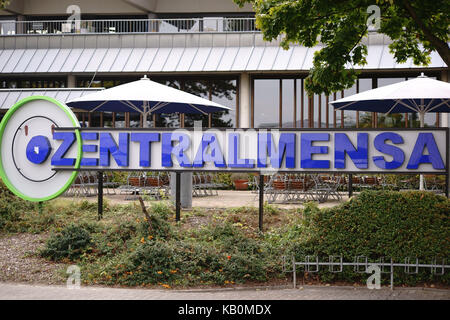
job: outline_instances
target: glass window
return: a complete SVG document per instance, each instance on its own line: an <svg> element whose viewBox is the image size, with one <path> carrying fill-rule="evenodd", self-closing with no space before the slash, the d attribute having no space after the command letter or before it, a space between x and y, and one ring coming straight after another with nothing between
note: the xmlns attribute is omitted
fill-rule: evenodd
<svg viewBox="0 0 450 320"><path fill-rule="evenodd" d="M230 108L229 111L211 113L211 127L235 127L236 123L236 90L237 82L236 80L216 79L206 79L204 80L188 80L184 81L184 91L185 91ZM202 127L209 127L209 115L193 114L185 114L185 127L193 127L195 121L202 121Z"/></svg>
<svg viewBox="0 0 450 320"><path fill-rule="evenodd" d="M210 84L208 81L196 80L186 80L182 82L184 86L184 91L190 93L208 100L210 100ZM208 127L208 115L196 114L185 114L184 127L194 127L196 121L202 121L202 127Z"/></svg>
<svg viewBox="0 0 450 320"><path fill-rule="evenodd" d="M336 122L335 127L338 128L342 127L342 116L343 112L340 110L335 110L336 117L335 115ZM340 92L336 92L336 99L334 100L338 100L344 97L343 91L338 91ZM345 116L345 110L344 112L344 118Z"/></svg>
<svg viewBox="0 0 450 320"><path fill-rule="evenodd" d="M304 105L304 128L310 127L310 117L312 117L312 122L311 127L315 128L319 128L319 122L321 123L320 127L322 128L326 127L326 114L327 110L326 105L326 96L322 94L319 100L319 95L315 94L310 98L307 92L305 87L304 89L303 101ZM301 85L299 81L300 87L297 88L299 98L301 104ZM301 113L301 105L297 108ZM299 120L302 115L299 116ZM311 111L310 108L310 103L311 105Z"/></svg>
<svg viewBox="0 0 450 320"><path fill-rule="evenodd" d="M328 116L328 128L333 128L334 126L334 107L329 103L334 100L333 97L332 93L329 97L328 95L328 106L327 110ZM327 98L326 96L325 98Z"/></svg>
<svg viewBox="0 0 450 320"><path fill-rule="evenodd" d="M324 94L320 95L315 94L313 100L313 107L314 109L313 114L314 122L313 124L314 128L326 128L326 120L327 110L326 97Z"/></svg>
<svg viewBox="0 0 450 320"><path fill-rule="evenodd" d="M347 127L352 128L356 127L356 111L348 110L344 112L344 127ZM343 97L347 97L356 94L356 89L357 87L356 82L351 88L344 90L343 95Z"/></svg>
<svg viewBox="0 0 450 320"><path fill-rule="evenodd" d="M330 107L328 111L329 113L329 122L330 120L329 127L332 128L336 128L340 126L340 124L338 120L338 115L340 112L341 111L336 111L334 107ZM333 93L329 96L329 102L334 101L339 99L340 95L340 93L335 93L337 92Z"/></svg>
<svg viewBox="0 0 450 320"><path fill-rule="evenodd" d="M132 112L134 113L130 113L130 128L137 128L141 127L141 115L140 113Z"/></svg>
<svg viewBox="0 0 450 320"><path fill-rule="evenodd" d="M310 123L309 118L310 114L309 113L309 99L308 94L305 87L304 90L303 100L304 104L304 128L308 128ZM305 82L303 82L304 87L305 86Z"/></svg>
<svg viewBox="0 0 450 320"><path fill-rule="evenodd" d="M303 119L302 118L302 98L303 100L302 91L303 80L301 79L296 79L297 85L296 84L297 96L297 110L296 114L297 128L301 128L302 127L301 123ZM307 124L305 122L303 127ZM303 112L304 114L304 109Z"/></svg>
<svg viewBox="0 0 450 320"><path fill-rule="evenodd" d="M115 127L118 128L124 128L126 127L125 118L125 113L121 112L122 113L116 113L115 118Z"/></svg>
<svg viewBox="0 0 450 320"><path fill-rule="evenodd" d="M65 80L61 78L61 79L55 78L57 79L44 79L34 80L31 78L26 79L0 79L0 87L5 88L65 88Z"/></svg>
<svg viewBox="0 0 450 320"><path fill-rule="evenodd" d="M319 96L316 94L314 94L312 102L313 104L313 128L318 128L319 126L319 110L321 107L321 105L319 105Z"/></svg>
<svg viewBox="0 0 450 320"><path fill-rule="evenodd" d="M254 79L254 128L273 128L279 126L279 87L280 79Z"/></svg>
<svg viewBox="0 0 450 320"><path fill-rule="evenodd" d="M405 127L405 113L394 113L386 115L382 113L378 113L378 128L389 128L394 127L401 128ZM378 78L378 87L382 87L400 82L405 81L405 78Z"/></svg>
<svg viewBox="0 0 450 320"><path fill-rule="evenodd" d="M362 128L368 128L372 127L372 112L366 112L363 111L359 112L359 127ZM359 92L362 92L367 91L372 89L372 79L370 78L360 78L362 79L358 79L359 83Z"/></svg>
<svg viewBox="0 0 450 320"><path fill-rule="evenodd" d="M156 127L161 127L176 128L180 128L180 126L179 115L174 113L175 114L157 114L155 115L156 121ZM152 124L149 126L153 126Z"/></svg>
<svg viewBox="0 0 450 320"><path fill-rule="evenodd" d="M223 105L228 107L232 110L229 111L212 114L212 127L234 127L236 118L236 108L237 102L236 98L237 86L237 81L234 79L210 79L206 78L198 80L186 78L177 79L162 77L152 77L152 80L171 87L188 92ZM77 83L79 87L103 87L108 88L140 79L138 78L124 78L120 79L114 78L96 78L91 84L91 79L78 79ZM176 128L180 127L179 114L175 113L169 114L155 114L156 127L169 127ZM205 128L209 125L209 116L193 114L185 114L185 127L193 126L195 120L201 120ZM140 126L140 115L136 113L130 113L130 126L135 127ZM125 127L125 118L124 113L116 113L116 127ZM153 116L149 116L147 120L149 127L153 127Z"/></svg>
<svg viewBox="0 0 450 320"><path fill-rule="evenodd" d="M236 100L237 84L237 80L212 80L211 99L215 102L227 107L231 109L229 111L221 112L217 112L212 114L212 127L236 127L236 106L237 102Z"/></svg>
<svg viewBox="0 0 450 320"><path fill-rule="evenodd" d="M283 79L282 82L282 127L290 128L294 127L294 117L293 119L294 113L294 83L295 79Z"/></svg>
<svg viewBox="0 0 450 320"><path fill-rule="evenodd" d="M103 127L107 127L109 128L113 127L113 113L111 112L103 112Z"/></svg>

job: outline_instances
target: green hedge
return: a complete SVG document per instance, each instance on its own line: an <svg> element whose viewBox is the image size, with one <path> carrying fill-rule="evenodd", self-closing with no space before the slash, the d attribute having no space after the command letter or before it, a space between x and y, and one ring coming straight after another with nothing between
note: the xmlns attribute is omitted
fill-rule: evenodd
<svg viewBox="0 0 450 320"><path fill-rule="evenodd" d="M302 261L306 255L320 256L320 260L326 261L330 255L342 255L345 261L353 261L355 256L366 256L370 261L374 262L381 257L393 258L395 262L403 262L406 257L410 257L415 263L415 257L419 258L419 263L429 263L436 257L440 262L443 258L447 258L450 251L450 225L449 220L450 202L447 198L426 192L365 191L348 202L332 208L319 210L315 204L308 204L304 211L304 218L300 226L293 227L291 236L293 240L289 247L289 253L295 256L296 261ZM440 277L432 277L429 269L416 275L406 275L400 269L396 269L395 277L396 283L404 283L412 285L424 281L437 281L448 283L450 278L448 274ZM345 269L343 273L336 274L323 270L319 273L320 279L326 281L334 280L361 281L367 279L367 275L361 275L354 272L353 267Z"/></svg>

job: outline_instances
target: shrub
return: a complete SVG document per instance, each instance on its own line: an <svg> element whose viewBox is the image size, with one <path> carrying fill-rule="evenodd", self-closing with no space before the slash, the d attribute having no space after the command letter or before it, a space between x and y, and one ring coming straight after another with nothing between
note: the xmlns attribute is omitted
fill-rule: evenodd
<svg viewBox="0 0 450 320"><path fill-rule="evenodd" d="M128 285L159 284L184 285L197 284L219 284L241 282L248 280L264 281L268 279L269 274L265 246L256 240L247 238L236 228L229 224L225 224L204 229L201 238L196 242L172 239L168 241L149 237L141 239L135 247L124 255L119 266L111 267L103 276L106 283L118 283Z"/></svg>
<svg viewBox="0 0 450 320"><path fill-rule="evenodd" d="M127 172L114 171L112 174L112 182L118 183L119 185L123 185L127 184L127 179L129 175L129 173Z"/></svg>
<svg viewBox="0 0 450 320"><path fill-rule="evenodd" d="M167 239L174 235L173 229L168 220L173 213L169 206L164 203L155 203L150 206L148 216L150 220L148 222L148 218L144 218L147 220L147 224L141 224L139 230L146 236L150 235L157 238Z"/></svg>
<svg viewBox="0 0 450 320"><path fill-rule="evenodd" d="M91 243L91 237L89 232L84 228L74 224L70 224L61 231L61 233L51 236L47 241L46 246L40 253L41 257L46 257L52 260L57 261L66 258L74 260L80 257Z"/></svg>
<svg viewBox="0 0 450 320"><path fill-rule="evenodd" d="M28 227L28 223L24 222L21 214L25 211L33 210L35 207L35 203L23 200L15 195L5 186L0 179L0 231L17 232L21 232L26 231Z"/></svg>
<svg viewBox="0 0 450 320"><path fill-rule="evenodd" d="M100 233L96 233L92 234L94 245L95 243L95 248L94 252L99 255L105 255L111 257L125 249L126 250L128 241L136 237L138 233L138 229L145 229L139 225L143 225L136 222L132 220L125 220L127 221L122 221L114 225Z"/></svg>
<svg viewBox="0 0 450 320"><path fill-rule="evenodd" d="M161 202L155 202L157 203L153 203L150 207L150 212L155 215L156 215L160 218L166 220L173 214L173 212L167 203Z"/></svg>
<svg viewBox="0 0 450 320"><path fill-rule="evenodd" d="M233 187L233 183L231 180L231 173L228 173L220 172L216 174L215 177L214 181L218 183L223 185L225 189L232 189Z"/></svg>
<svg viewBox="0 0 450 320"><path fill-rule="evenodd" d="M83 211L95 212L98 210L96 202L91 202L86 200L82 200L79 205L79 209Z"/></svg>
<svg viewBox="0 0 450 320"><path fill-rule="evenodd" d="M449 221L450 205L450 199L427 192L365 191L348 202L332 208L319 210L315 205L310 204L305 207L303 224L296 229L298 237L290 246L290 254L294 255L297 261L303 260L306 255L320 256L322 260L331 255L342 255L344 260L353 261L355 256L367 256L373 262L382 257L391 257L397 262L403 262L406 257L417 258L423 263L429 263L435 258L446 258L450 250L450 225ZM333 280L342 279L352 281L365 279L368 277L358 275L349 268L346 272L339 274L331 274L327 270L318 274L322 280ZM419 281L428 281L433 280L429 269L417 275L407 277L401 272L395 272L395 278L398 283L414 284ZM440 277L441 281L448 282L449 276Z"/></svg>

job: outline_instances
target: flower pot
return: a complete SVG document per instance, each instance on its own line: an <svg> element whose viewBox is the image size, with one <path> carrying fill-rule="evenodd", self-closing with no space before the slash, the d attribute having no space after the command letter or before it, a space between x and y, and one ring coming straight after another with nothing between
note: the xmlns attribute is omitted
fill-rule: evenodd
<svg viewBox="0 0 450 320"><path fill-rule="evenodd" d="M248 180L246 179L239 179L234 181L235 186L235 190L247 190L248 188Z"/></svg>

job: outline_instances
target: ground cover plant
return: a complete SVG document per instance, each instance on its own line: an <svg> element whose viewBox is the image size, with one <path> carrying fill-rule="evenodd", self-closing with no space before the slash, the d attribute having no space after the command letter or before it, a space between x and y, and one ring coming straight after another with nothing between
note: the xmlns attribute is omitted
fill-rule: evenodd
<svg viewBox="0 0 450 320"><path fill-rule="evenodd" d="M59 199L44 203L41 209L35 204L23 201L10 194L4 187L0 187L0 236L12 233L42 233L48 235L46 242L37 255L42 259L80 266L83 284L97 284L119 286L158 286L172 288L272 283L289 283L293 273L283 273L283 255L288 262L293 255L298 262L308 255L320 256L322 260L330 255L343 255L344 260L353 261L354 256L363 255L373 260L383 257L398 259L418 257L422 263L435 259L447 258L450 247L450 227L449 223L450 201L443 197L423 192L366 191L333 208L319 209L312 202L302 208L286 210L269 204L265 204L264 233L258 231L258 208L245 207L211 210L197 208L183 213L180 223L174 220L174 209L169 201L148 201L147 215L143 214L139 203L114 205L105 201L103 219L97 220L97 209L95 201ZM368 275L355 273L351 267L338 275L324 270L316 274L310 274L299 272L298 276L309 282L339 282L364 284ZM400 269L395 275L396 285L403 284L412 285L425 282L449 285L449 274L439 277L431 276L429 270L415 275L405 275ZM61 275L65 275L65 268L60 270Z"/></svg>

